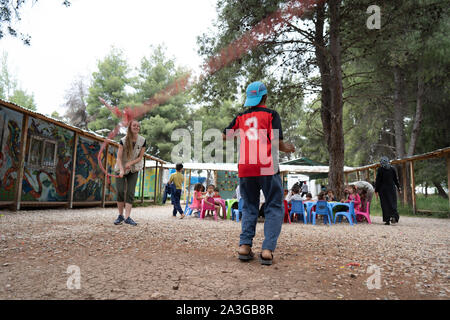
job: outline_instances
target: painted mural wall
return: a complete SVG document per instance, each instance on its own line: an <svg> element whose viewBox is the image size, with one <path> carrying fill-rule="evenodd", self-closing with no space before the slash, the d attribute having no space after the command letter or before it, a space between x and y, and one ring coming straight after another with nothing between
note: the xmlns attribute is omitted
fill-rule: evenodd
<svg viewBox="0 0 450 320"><path fill-rule="evenodd" d="M71 131L48 122L31 117L29 118L28 135L26 143L26 153L22 186L22 201L55 202L63 202L68 201L69 197L71 172L72 168L72 157L74 141L74 133Z"/></svg>
<svg viewBox="0 0 450 320"><path fill-rule="evenodd" d="M80 137L78 142L77 149L76 170L75 174L74 191L73 199L78 202L87 201L102 201L102 195L104 174L98 165L97 158L101 146L99 142L84 137Z"/></svg>
<svg viewBox="0 0 450 320"><path fill-rule="evenodd" d="M156 184L158 189L159 183L159 178L155 176L156 169L154 168L146 168L145 170L144 185L144 198L149 198L153 199L154 197L155 183L155 178L156 180ZM138 179L136 185L135 192L135 196L136 198L140 198L142 193L142 172L143 171L139 172Z"/></svg>
<svg viewBox="0 0 450 320"><path fill-rule="evenodd" d="M108 149L107 158L107 165L106 169L108 173L112 175L117 174L114 172L114 168L116 163L118 148L111 145L110 145ZM106 190L105 195L105 201L117 201L116 177L110 177L107 180Z"/></svg>
<svg viewBox="0 0 450 320"><path fill-rule="evenodd" d="M226 199L230 199L234 197L235 195L235 191L237 187L239 184L239 180L237 172L227 171L217 171L217 179L216 184L220 191L219 192L222 198Z"/></svg>
<svg viewBox="0 0 450 320"><path fill-rule="evenodd" d="M15 193L15 184L19 167L19 155L23 116L21 113L9 109L0 105L0 201L13 201Z"/></svg>

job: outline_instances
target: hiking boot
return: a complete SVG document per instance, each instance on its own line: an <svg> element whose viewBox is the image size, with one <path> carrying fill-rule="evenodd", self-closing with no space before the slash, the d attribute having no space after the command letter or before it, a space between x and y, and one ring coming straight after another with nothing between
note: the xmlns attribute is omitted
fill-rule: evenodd
<svg viewBox="0 0 450 320"><path fill-rule="evenodd" d="M133 226L137 226L137 223L132 220L131 217L128 217L124 222L127 224L129 224Z"/></svg>
<svg viewBox="0 0 450 320"><path fill-rule="evenodd" d="M119 215L118 217L114 222L115 225L119 225L125 220L123 216L124 215Z"/></svg>

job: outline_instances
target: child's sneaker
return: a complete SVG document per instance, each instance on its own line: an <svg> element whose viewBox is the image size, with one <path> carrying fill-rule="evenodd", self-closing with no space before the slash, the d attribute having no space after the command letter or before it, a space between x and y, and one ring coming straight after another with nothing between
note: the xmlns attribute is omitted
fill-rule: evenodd
<svg viewBox="0 0 450 320"><path fill-rule="evenodd" d="M124 215L119 215L118 217L114 222L115 225L119 225L125 220L123 216Z"/></svg>
<svg viewBox="0 0 450 320"><path fill-rule="evenodd" d="M137 226L137 223L132 220L131 217L128 217L124 222L127 224L134 225L132 226Z"/></svg>

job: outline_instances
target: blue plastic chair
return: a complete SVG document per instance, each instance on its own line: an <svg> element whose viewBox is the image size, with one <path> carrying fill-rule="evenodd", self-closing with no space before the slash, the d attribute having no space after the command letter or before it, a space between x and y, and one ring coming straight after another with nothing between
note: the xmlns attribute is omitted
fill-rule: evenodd
<svg viewBox="0 0 450 320"><path fill-rule="evenodd" d="M238 209L233 209L232 211L232 215L231 219L233 220L236 219L236 222L239 222L239 212L242 212L243 204L243 198L241 198L238 203Z"/></svg>
<svg viewBox="0 0 450 320"><path fill-rule="evenodd" d="M193 201L193 197L191 197L190 202L187 203L184 211L186 216L192 215L193 210L190 207L190 203L191 205Z"/></svg>
<svg viewBox="0 0 450 320"><path fill-rule="evenodd" d="M307 212L305 212L305 207L304 209L303 201L299 200L291 200L291 205L290 218L292 222L294 214L301 215L303 215L304 224L307 224Z"/></svg>
<svg viewBox="0 0 450 320"><path fill-rule="evenodd" d="M312 211L311 216L312 224L315 225L316 223L316 215L322 215L326 216L327 220L327 221L331 226L332 220L332 214L329 206L328 205L327 201L317 201L316 204L316 211Z"/></svg>
<svg viewBox="0 0 450 320"><path fill-rule="evenodd" d="M345 211L337 212L334 219L334 223L336 223L337 218L339 215L339 222L342 222L342 218L344 215L347 219L350 225L356 224L356 215L354 209L354 205L353 201L349 203L349 211Z"/></svg>

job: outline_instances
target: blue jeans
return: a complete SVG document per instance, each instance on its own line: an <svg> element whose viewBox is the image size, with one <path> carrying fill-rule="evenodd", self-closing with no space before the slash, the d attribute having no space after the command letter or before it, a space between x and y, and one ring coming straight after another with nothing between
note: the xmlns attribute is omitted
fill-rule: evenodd
<svg viewBox="0 0 450 320"><path fill-rule="evenodd" d="M274 251L276 247L278 238L280 234L284 218L283 203L283 192L281 179L279 174L271 176L249 177L240 178L240 192L243 199L242 229L240 237L240 245L248 245L252 246L252 242L255 235L258 216L259 212L260 196L260 191L262 189L265 199L264 215L265 213L264 234L265 238L262 245L262 249Z"/></svg>
<svg viewBox="0 0 450 320"><path fill-rule="evenodd" d="M183 190L179 189L176 189L171 195L171 199L174 206L173 211L173 216L176 216L178 211L182 215L183 213L183 211L180 204L181 192Z"/></svg>

